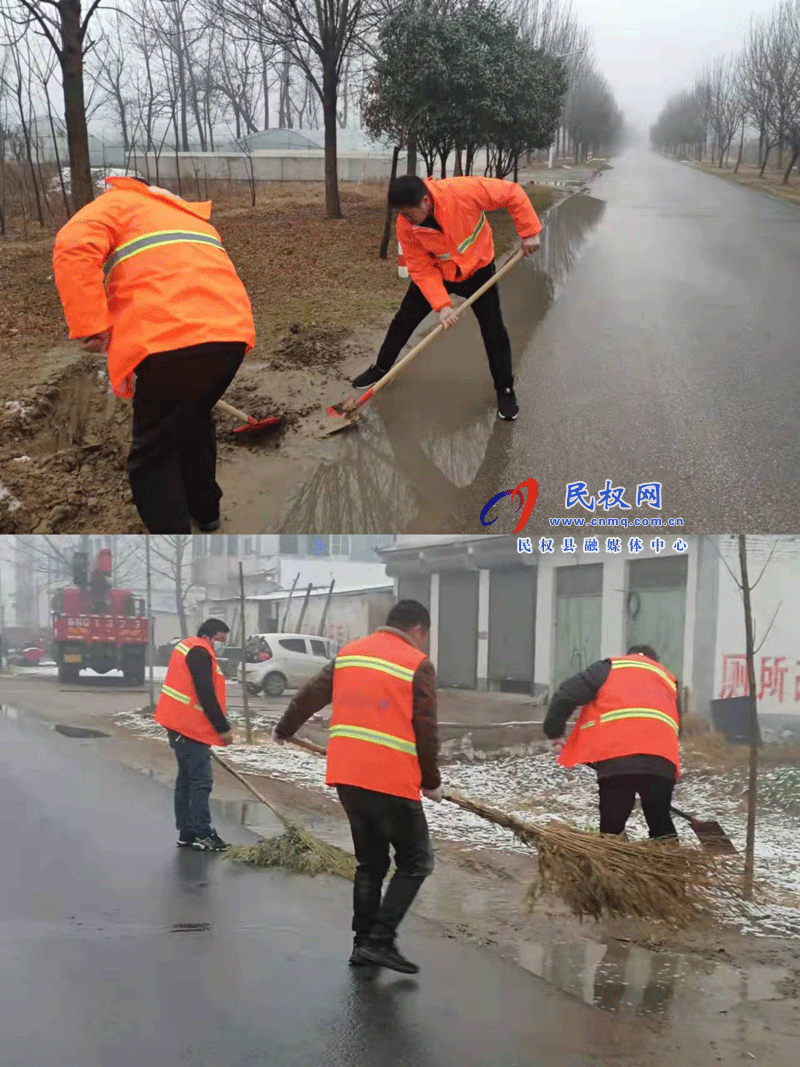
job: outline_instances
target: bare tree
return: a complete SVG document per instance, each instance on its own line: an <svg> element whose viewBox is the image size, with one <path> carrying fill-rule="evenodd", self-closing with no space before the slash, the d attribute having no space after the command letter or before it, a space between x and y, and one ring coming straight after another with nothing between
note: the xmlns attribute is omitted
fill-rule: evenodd
<svg viewBox="0 0 800 1067"><path fill-rule="evenodd" d="M116 16L113 31L107 32L98 49L95 61L96 65L96 80L104 94L104 105L110 105L112 113L118 124L126 154L131 146L131 133L133 102L131 97L132 81L132 67L129 49L124 39L119 15Z"/></svg>
<svg viewBox="0 0 800 1067"><path fill-rule="evenodd" d="M253 38L256 33L266 42L277 47L290 57L306 77L318 96L322 107L325 133L325 165L326 211L329 218L342 218L338 181L337 138L337 109L342 71L362 25L365 9L365 0L328 0L324 3L308 0L220 0L221 7Z"/></svg>
<svg viewBox="0 0 800 1067"><path fill-rule="evenodd" d="M102 0L92 0L84 15L81 0L17 0L21 13L21 24L26 28L34 28L46 38L55 52L61 68L65 119L71 175L71 194L76 210L91 202L94 196L90 159L86 101L84 86L84 57L93 44L89 32L91 21Z"/></svg>
<svg viewBox="0 0 800 1067"><path fill-rule="evenodd" d="M43 198L36 166L34 144L37 137L36 119L33 113L33 93L32 89L33 67L30 39L24 28L9 10L7 2L0 10L3 22L4 45L11 59L4 74L4 88L16 105L16 116L21 142L17 141L28 170L40 227L44 228ZM20 194L22 198L23 214L25 197L23 185L20 181Z"/></svg>
<svg viewBox="0 0 800 1067"><path fill-rule="evenodd" d="M710 108L710 121L719 154L718 165L722 167L740 123L742 114L742 104L735 60L729 57L716 59L706 70L701 78L701 83L705 86Z"/></svg>
<svg viewBox="0 0 800 1067"><path fill-rule="evenodd" d="M769 45L768 32L762 21L752 23L743 51L740 62L740 82L742 99L749 119L758 130L759 137L758 160L759 166L763 165L767 144L770 116L772 112L774 96L774 86L769 69Z"/></svg>
<svg viewBox="0 0 800 1067"><path fill-rule="evenodd" d="M192 563L193 543L192 535L161 535L149 537L153 572L167 579L174 588L175 604L182 634L188 634L188 627L186 611L188 595L195 586Z"/></svg>

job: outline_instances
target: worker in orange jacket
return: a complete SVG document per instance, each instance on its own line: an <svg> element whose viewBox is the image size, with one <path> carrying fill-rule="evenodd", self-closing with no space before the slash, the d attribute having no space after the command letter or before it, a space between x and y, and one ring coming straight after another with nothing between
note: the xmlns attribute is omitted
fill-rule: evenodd
<svg viewBox="0 0 800 1067"><path fill-rule="evenodd" d="M375 363L352 381L356 388L367 389L381 379L392 366L418 326L433 310L446 331L456 324L451 295L469 298L495 274L493 234L485 213L506 207L512 216L526 257L539 249L542 226L525 191L519 184L495 179L466 177L437 180L402 175L389 184L388 204L398 211L397 234L412 282L390 326ZM497 396L499 418L509 421L516 419L519 411L514 389L511 343L503 319L497 287L492 287L472 305L480 327Z"/></svg>
<svg viewBox="0 0 800 1067"><path fill-rule="evenodd" d="M553 697L543 725L545 735L556 742L560 763L568 768L583 763L595 768L599 782L600 833L622 834L639 795L651 838L674 837L677 833L670 814L673 789L680 772L679 739L681 724L678 681L658 660L656 652L648 645L631 646L626 656L600 660L561 684ZM571 714L582 705L582 712L565 743L562 738Z"/></svg>
<svg viewBox="0 0 800 1067"><path fill-rule="evenodd" d="M191 533L193 521L202 532L219 529L221 491L216 480L216 432L211 410L233 380L245 356L256 341L250 301L215 228L210 225L211 203L190 203L139 178L106 178L107 192L79 211L57 234L53 257L54 276L72 339L81 339L87 352L108 352L108 373L115 394L133 399L133 425L128 470L133 497L143 522L150 533Z"/></svg>
<svg viewBox="0 0 800 1067"><path fill-rule="evenodd" d="M178 771L175 784L174 805L179 847L220 853L229 847L212 827L209 798L213 782L210 750L212 746L229 746L234 739L226 713L226 681L217 661L217 652L226 642L229 628L224 621L211 618L202 624L196 637L184 639L176 645L170 658L166 676L155 710L153 719L167 730L170 745L176 756Z"/></svg>
<svg viewBox="0 0 800 1067"><path fill-rule="evenodd" d="M385 625L371 635L346 645L323 671L298 693L273 731L273 738L282 744L316 713L332 702L326 782L335 787L349 820L357 863L353 895L353 927L355 938L350 965L373 964L411 975L420 969L400 953L394 942L399 925L433 866L433 855L420 794L438 803L443 798L438 764L438 729L434 667L423 650L431 627L428 610L416 601L400 601L391 609ZM390 865L390 846L394 849L396 871L381 901L383 883Z"/></svg>

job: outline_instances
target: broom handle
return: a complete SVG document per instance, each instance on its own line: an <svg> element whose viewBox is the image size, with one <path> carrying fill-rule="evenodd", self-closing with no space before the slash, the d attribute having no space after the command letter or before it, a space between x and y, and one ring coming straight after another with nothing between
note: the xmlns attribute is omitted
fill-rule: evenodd
<svg viewBox="0 0 800 1067"><path fill-rule="evenodd" d="M440 323L436 328L428 334L402 359L397 363L350 408L348 413L352 414L373 397L392 380L426 348L430 342L445 329ZM523 258L524 252L520 249L482 286L455 311L455 320L459 318L461 314L493 286Z"/></svg>
<svg viewBox="0 0 800 1067"><path fill-rule="evenodd" d="M234 777L254 796L262 803L286 826L286 820L260 792L241 774L231 765L221 757L211 748L211 756L215 760L227 771Z"/></svg>
<svg viewBox="0 0 800 1067"><path fill-rule="evenodd" d="M251 421L251 417L231 405L223 400L219 400L215 406L225 413L236 417L245 422Z"/></svg>

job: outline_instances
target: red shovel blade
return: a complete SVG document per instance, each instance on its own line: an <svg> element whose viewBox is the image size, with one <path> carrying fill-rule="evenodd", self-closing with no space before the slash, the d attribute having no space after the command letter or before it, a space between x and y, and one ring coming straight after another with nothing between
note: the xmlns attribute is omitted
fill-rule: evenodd
<svg viewBox="0 0 800 1067"><path fill-rule="evenodd" d="M281 416L272 416L258 420L254 418L250 418L246 424L235 428L233 432L236 434L248 433L258 431L279 425L281 421Z"/></svg>

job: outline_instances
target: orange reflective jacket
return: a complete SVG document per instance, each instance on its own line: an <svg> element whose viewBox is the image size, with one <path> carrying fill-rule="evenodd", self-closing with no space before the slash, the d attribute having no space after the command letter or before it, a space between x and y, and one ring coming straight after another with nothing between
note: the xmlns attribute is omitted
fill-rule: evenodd
<svg viewBox="0 0 800 1067"><path fill-rule="evenodd" d="M631 755L645 754L663 757L673 763L679 773L680 767L678 737L680 721L677 704L677 681L663 666L643 656L612 658L610 675L591 704L584 706L559 758L560 763L568 767Z"/></svg>
<svg viewBox="0 0 800 1067"><path fill-rule="evenodd" d="M328 785L348 785L420 801L421 774L412 719L413 711L413 680L416 670L426 658L425 654L395 634L378 631L372 635L348 644L335 659L331 724L329 734L326 781Z"/></svg>
<svg viewBox="0 0 800 1067"><path fill-rule="evenodd" d="M157 703L154 719L165 728L176 732L193 740L210 745L222 745L221 739L200 705L191 675L186 662L186 656L190 649L199 646L211 654L215 692L224 714L226 706L226 681L217 661L216 655L210 642L201 638L193 637L184 639L175 648L171 656L166 677Z"/></svg>
<svg viewBox="0 0 800 1067"><path fill-rule="evenodd" d="M128 178L107 178L109 190L78 212L57 234L53 257L54 276L72 339L81 338L112 330L107 363L113 390L120 396L132 396L132 372L148 355L211 342L243 342L251 349L256 341L251 306L243 285L222 245L219 233L210 225L211 203L191 203Z"/></svg>
<svg viewBox="0 0 800 1067"><path fill-rule="evenodd" d="M434 217L442 230L413 224L399 215L397 221L397 239L402 248L410 276L436 312L452 303L444 285L445 281L463 280L494 261L495 256L492 232L485 212L506 208L510 212L520 238L535 236L542 230L542 225L524 189L516 183L491 178L458 177L444 180L426 179L425 184L434 203Z"/></svg>

